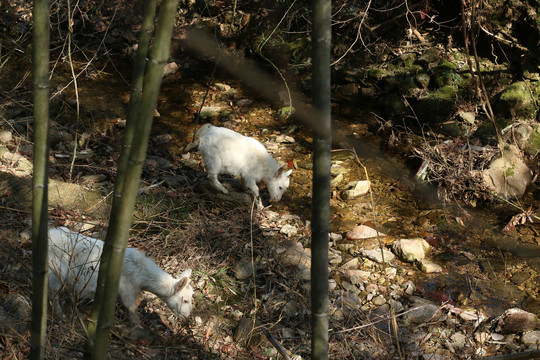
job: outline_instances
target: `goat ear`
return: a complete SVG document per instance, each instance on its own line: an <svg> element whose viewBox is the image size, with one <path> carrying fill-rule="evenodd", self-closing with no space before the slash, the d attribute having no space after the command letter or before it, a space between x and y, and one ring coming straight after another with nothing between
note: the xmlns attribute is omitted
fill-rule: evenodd
<svg viewBox="0 0 540 360"><path fill-rule="evenodd" d="M190 269L186 270L180 275L180 280L177 282L176 287L176 291L180 291L181 290L189 283L190 277L192 270Z"/></svg>
<svg viewBox="0 0 540 360"><path fill-rule="evenodd" d="M290 176L292 172L292 169L289 170L284 173L284 174L286 177Z"/></svg>

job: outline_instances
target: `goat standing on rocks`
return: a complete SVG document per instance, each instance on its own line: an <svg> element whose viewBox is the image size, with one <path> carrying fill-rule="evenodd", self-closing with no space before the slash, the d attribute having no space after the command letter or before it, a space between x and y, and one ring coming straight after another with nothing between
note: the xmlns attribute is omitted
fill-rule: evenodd
<svg viewBox="0 0 540 360"><path fill-rule="evenodd" d="M279 201L289 185L289 177L293 170L285 171L269 153L264 146L256 139L244 136L227 128L217 127L210 124L205 124L198 130L196 141L188 146L186 151L198 147L208 174L208 178L212 186L226 195L229 191L218 181L218 174L227 174L241 177L241 184L243 189L247 189L255 198L259 209L263 208L259 193L258 182L264 182L267 187L271 201Z"/></svg>
<svg viewBox="0 0 540 360"><path fill-rule="evenodd" d="M62 314L59 298L59 294L61 290L69 291L85 299L93 299L96 291L100 258L103 250L103 241L70 231L67 227L49 229L49 245L48 249L49 265L48 283L52 301L57 314ZM144 290L154 293L167 304L174 313L181 318L186 318L191 314L193 291L190 282L191 269L186 270L176 279L164 271L150 259L136 249L128 247L125 251L124 259L119 286L119 295L123 304L128 310L129 323L134 326L140 326L140 320L137 314L137 296Z"/></svg>

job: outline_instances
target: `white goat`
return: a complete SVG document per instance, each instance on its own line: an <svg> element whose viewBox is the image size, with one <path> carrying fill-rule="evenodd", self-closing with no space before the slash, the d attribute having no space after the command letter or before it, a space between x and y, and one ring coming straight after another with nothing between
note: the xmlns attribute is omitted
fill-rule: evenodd
<svg viewBox="0 0 540 360"><path fill-rule="evenodd" d="M57 314L62 314L59 298L60 291L64 289L86 299L93 299L96 290L100 258L103 250L103 241L70 231L67 227L49 229L49 245L48 249L49 265L48 283L52 301ZM150 291L162 299L177 316L184 318L189 317L192 307L193 290L190 284L191 269L184 271L177 280L164 271L150 259L134 248L126 248L119 286L119 295L123 305L129 310L128 319L132 325L137 326L140 322L137 312L137 304L136 299L142 290Z"/></svg>
<svg viewBox="0 0 540 360"><path fill-rule="evenodd" d="M259 190L257 183L262 181L266 184L271 201L279 201L289 185L289 176L293 170L285 171L267 151L265 147L256 139L244 136L227 128L213 126L209 124L205 124L198 130L196 142L187 146L191 149L198 146L199 150L208 173L208 178L213 187L225 194L229 191L218 181L218 174L227 174L241 177L242 189L246 189L256 198L258 207L262 209L262 203L259 196Z"/></svg>

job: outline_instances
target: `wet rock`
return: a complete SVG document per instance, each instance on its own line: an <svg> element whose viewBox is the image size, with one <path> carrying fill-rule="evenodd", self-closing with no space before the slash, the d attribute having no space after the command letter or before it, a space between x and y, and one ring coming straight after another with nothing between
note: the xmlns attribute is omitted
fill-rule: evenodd
<svg viewBox="0 0 540 360"><path fill-rule="evenodd" d="M395 255L391 252L385 249L382 250L378 249L373 249L371 250L363 250L360 252L361 256L365 257L378 263L389 263L395 260Z"/></svg>
<svg viewBox="0 0 540 360"><path fill-rule="evenodd" d="M412 239L401 239L393 242L392 249L397 256L402 260L408 262L414 262L425 258L431 247L427 241L421 238L416 238Z"/></svg>
<svg viewBox="0 0 540 360"><path fill-rule="evenodd" d="M427 300L417 297L410 297L413 301L410 309L403 316L403 320L406 326L411 325L416 325L425 323L431 320L436 320L440 317L441 313L438 306Z"/></svg>
<svg viewBox="0 0 540 360"><path fill-rule="evenodd" d="M8 143L13 140L13 136L11 132L12 131L3 130L5 131L0 131L0 142L3 143Z"/></svg>
<svg viewBox="0 0 540 360"><path fill-rule="evenodd" d="M240 262L235 265L234 268L235 277L239 280L244 280L253 276L253 274L256 270L257 266L250 261L245 261L247 262Z"/></svg>
<svg viewBox="0 0 540 360"><path fill-rule="evenodd" d="M10 294L5 297L0 305L0 332L8 334L18 335L23 334L27 331L31 318L31 308L30 301L22 295L18 294Z"/></svg>
<svg viewBox="0 0 540 360"><path fill-rule="evenodd" d="M519 149L514 145L506 145L500 157L491 162L487 169L481 172L484 182L489 189L504 198L521 197L532 180L531 172L522 159Z"/></svg>
<svg viewBox="0 0 540 360"><path fill-rule="evenodd" d="M539 346L540 344L540 331L530 331L525 333L524 333L521 339L521 341L524 345L531 346Z"/></svg>
<svg viewBox="0 0 540 360"><path fill-rule="evenodd" d="M520 271L516 273L509 279L513 282L513 283L517 285L521 285L526 281L532 276L530 272L526 271Z"/></svg>
<svg viewBox="0 0 540 360"><path fill-rule="evenodd" d="M505 311L498 320L494 331L500 332L504 334L510 333L523 332L534 330L538 328L540 324L538 317L535 314L527 312L518 308L513 308Z"/></svg>
<svg viewBox="0 0 540 360"><path fill-rule="evenodd" d="M423 259L418 262L418 267L422 272L427 273L438 273L443 271L443 268L438 264L431 261L427 259Z"/></svg>
<svg viewBox="0 0 540 360"><path fill-rule="evenodd" d="M347 233L345 237L349 240L358 240L372 238L379 236L385 236L385 234L365 225L358 225L348 232Z"/></svg>
<svg viewBox="0 0 540 360"><path fill-rule="evenodd" d="M370 188L371 184L370 180L365 180L361 181L354 181L349 183L345 186L345 190L342 191L342 198L345 200L353 199L360 196L367 194Z"/></svg>

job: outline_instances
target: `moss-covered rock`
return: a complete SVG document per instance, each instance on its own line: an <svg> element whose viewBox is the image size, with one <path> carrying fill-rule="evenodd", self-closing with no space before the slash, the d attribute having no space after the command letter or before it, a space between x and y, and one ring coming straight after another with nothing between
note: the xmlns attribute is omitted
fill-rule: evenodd
<svg viewBox="0 0 540 360"><path fill-rule="evenodd" d="M533 97L535 86L528 82L523 81L513 83L509 86L501 93L496 105L496 108L501 115L505 117L515 117L517 116L529 118L533 116L536 110L535 101Z"/></svg>
<svg viewBox="0 0 540 360"><path fill-rule="evenodd" d="M421 123L434 124L439 123L446 120L453 111L456 103L457 89L452 86L446 86L431 93L425 98L419 101L415 108L416 115Z"/></svg>

